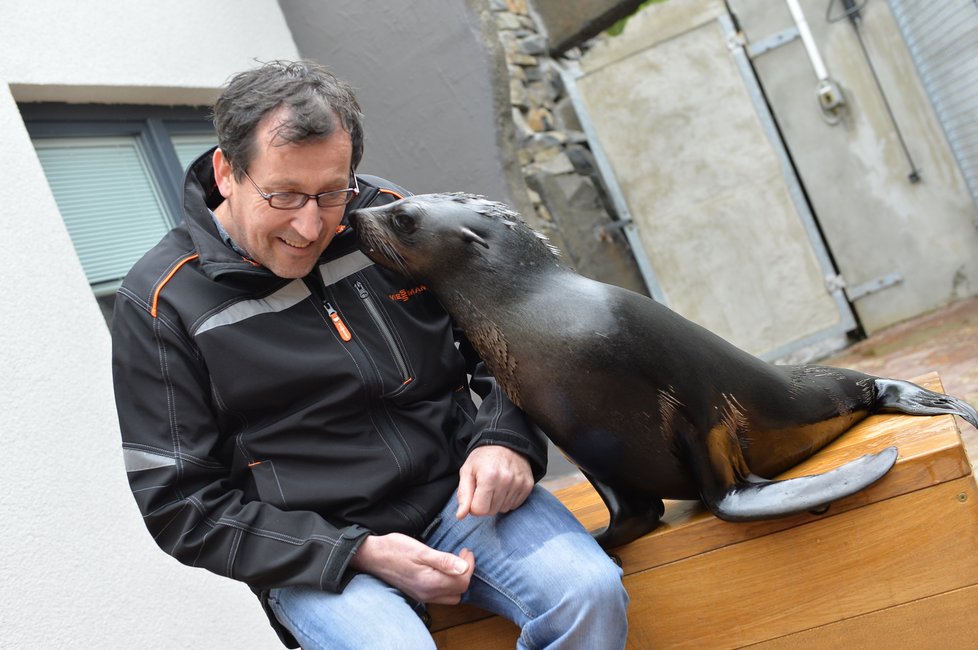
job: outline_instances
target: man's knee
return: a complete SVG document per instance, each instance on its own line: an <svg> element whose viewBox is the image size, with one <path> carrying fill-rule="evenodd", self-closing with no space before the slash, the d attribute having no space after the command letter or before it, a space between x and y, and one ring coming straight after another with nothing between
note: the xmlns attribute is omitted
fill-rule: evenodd
<svg viewBox="0 0 978 650"><path fill-rule="evenodd" d="M623 586L619 567L599 550L566 561L558 575L551 577L560 585L558 598L552 602L549 608L523 625L522 637L526 647L546 647L551 644L562 647L600 648L624 648L627 631L627 617L628 595Z"/></svg>
<svg viewBox="0 0 978 650"><path fill-rule="evenodd" d="M589 562L581 562L575 565L572 570L574 577L569 586L569 591L577 602L600 603L604 609L624 611L628 603L628 596L621 579L622 575L621 569L608 556Z"/></svg>

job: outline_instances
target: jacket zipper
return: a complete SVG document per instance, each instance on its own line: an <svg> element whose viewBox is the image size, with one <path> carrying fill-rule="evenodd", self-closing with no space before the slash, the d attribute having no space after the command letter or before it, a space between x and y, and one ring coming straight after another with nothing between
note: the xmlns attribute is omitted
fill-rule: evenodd
<svg viewBox="0 0 978 650"><path fill-rule="evenodd" d="M323 305L327 313L327 314L341 338L344 342L348 342L352 340L352 334L330 302L324 300Z"/></svg>
<svg viewBox="0 0 978 650"><path fill-rule="evenodd" d="M413 380L410 373L404 356L394 336L380 312L373 298L361 281L357 281L354 286L364 305L391 351L393 358L401 377L403 384L407 384Z"/></svg>
<svg viewBox="0 0 978 650"><path fill-rule="evenodd" d="M321 303L328 317L344 343L352 343L348 349L355 357L359 357L358 365L367 360L369 353L362 344L353 340L352 331L348 328L331 302L331 295L328 288L324 284L314 282L316 287L316 292L323 297ZM376 429L390 449L401 476L410 476L413 472L411 455L396 429L391 422L386 428L378 424ZM380 409L389 418L386 408L382 401L378 401L370 385L376 383L373 388L382 388L382 381L379 374L374 372L366 387L370 403ZM363 363L363 367L373 367L372 363Z"/></svg>

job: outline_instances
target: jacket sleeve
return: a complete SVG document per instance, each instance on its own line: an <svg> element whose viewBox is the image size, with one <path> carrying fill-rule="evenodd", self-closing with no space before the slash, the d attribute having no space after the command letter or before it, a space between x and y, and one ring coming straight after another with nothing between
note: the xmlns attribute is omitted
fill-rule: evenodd
<svg viewBox="0 0 978 650"><path fill-rule="evenodd" d="M334 593L342 590L352 573L346 570L350 559L369 531L355 525L337 529L316 513L304 511L283 511L269 504L249 499L231 481L233 469L220 461L220 450L234 440L221 435L211 405L211 392L206 367L181 325L161 313L154 317L144 301L123 286L117 297L113 325L113 370L116 398L128 478L145 524L158 545L181 562L244 582L257 589L291 585L311 585Z"/></svg>
<svg viewBox="0 0 978 650"><path fill-rule="evenodd" d="M468 446L467 453L479 446L492 445L505 446L526 456L531 464L535 482L544 477L547 466L547 442L543 434L516 405L512 403L489 372L485 364L461 331L456 327L456 339L459 343L459 349L465 359L471 379L471 387L482 399L475 422L475 433Z"/></svg>

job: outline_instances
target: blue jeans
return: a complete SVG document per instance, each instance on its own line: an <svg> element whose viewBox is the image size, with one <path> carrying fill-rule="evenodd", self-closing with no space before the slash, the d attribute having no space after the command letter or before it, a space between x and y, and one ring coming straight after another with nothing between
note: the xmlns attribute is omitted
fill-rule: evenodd
<svg viewBox="0 0 978 650"><path fill-rule="evenodd" d="M566 508L546 490L537 486L523 505L510 513L489 517L470 517L456 521L457 500L450 498L425 543L436 549L457 554L463 547L474 551L476 569L462 601L504 616L522 628L517 648L611 649L624 647L627 634L626 609L629 599L621 583L621 571ZM291 587L272 590L269 600L278 620L293 633L304 649L365 648L413 650L436 647L418 612L421 607L387 584L367 574L357 574L340 594L330 594L311 587Z"/></svg>

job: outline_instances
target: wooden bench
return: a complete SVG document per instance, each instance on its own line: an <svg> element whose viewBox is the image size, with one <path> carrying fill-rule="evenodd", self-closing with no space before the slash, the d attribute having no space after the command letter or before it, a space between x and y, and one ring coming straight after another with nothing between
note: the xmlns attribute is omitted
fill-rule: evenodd
<svg viewBox="0 0 978 650"><path fill-rule="evenodd" d="M978 635L978 489L953 416L920 417L881 415L869 418L785 476L795 476L825 471L862 455L894 444L900 449L897 464L882 480L861 492L834 504L822 515L804 514L779 520L736 524L720 521L693 502L668 502L663 524L649 535L612 551L623 562L625 584L630 595L628 648L689 648L906 647L975 647ZM432 606L432 630L439 649L483 650L514 647L519 630L511 623L471 607ZM607 511L589 484L583 483L556 492L589 530L606 524ZM938 374L932 373L915 381L933 390L943 391Z"/></svg>

